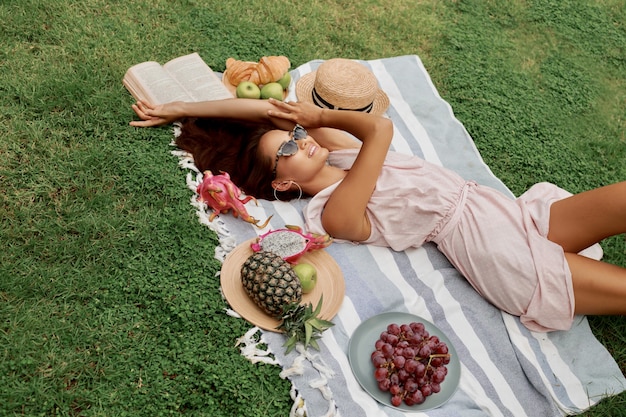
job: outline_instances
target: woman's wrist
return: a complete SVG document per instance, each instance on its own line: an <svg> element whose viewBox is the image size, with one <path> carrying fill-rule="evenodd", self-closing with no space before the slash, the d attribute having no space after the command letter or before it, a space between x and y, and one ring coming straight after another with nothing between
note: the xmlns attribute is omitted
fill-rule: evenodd
<svg viewBox="0 0 626 417"><path fill-rule="evenodd" d="M179 117L183 118L184 117L203 117L202 107L200 103L194 102L179 102L177 107L175 111Z"/></svg>
<svg viewBox="0 0 626 417"><path fill-rule="evenodd" d="M319 127L332 127L327 124L328 122L328 117L327 112L328 114L328 109L322 108L320 112L319 125Z"/></svg>

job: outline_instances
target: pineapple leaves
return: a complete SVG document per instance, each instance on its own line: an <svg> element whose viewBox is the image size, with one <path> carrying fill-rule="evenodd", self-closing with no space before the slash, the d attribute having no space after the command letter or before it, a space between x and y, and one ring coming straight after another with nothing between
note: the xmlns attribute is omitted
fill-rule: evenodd
<svg viewBox="0 0 626 417"><path fill-rule="evenodd" d="M314 310L311 303L304 305L293 304L285 307L282 317L282 323L276 328L286 333L287 339L284 345L287 353L291 352L295 347L297 343L302 343L306 349L309 345L319 351L319 345L316 340L320 338L323 331L334 325L332 322L316 317L320 314L323 301L322 295L316 307Z"/></svg>
<svg viewBox="0 0 626 417"><path fill-rule="evenodd" d="M306 322L304 323L305 329L305 338L304 345L307 346L310 344L311 339L313 331L313 327L310 322Z"/></svg>
<svg viewBox="0 0 626 417"><path fill-rule="evenodd" d="M314 312L312 312L312 316L315 317L316 317L320 314L323 301L323 293L320 297L320 299L316 307ZM311 304L308 305L311 306Z"/></svg>
<svg viewBox="0 0 626 417"><path fill-rule="evenodd" d="M315 349L319 351L319 346L316 340L317 339L320 337L317 337L310 340L310 345Z"/></svg>
<svg viewBox="0 0 626 417"><path fill-rule="evenodd" d="M297 335L294 333L285 343L283 346L284 346L288 349L286 349L286 353L288 353L295 348L297 341Z"/></svg>
<svg viewBox="0 0 626 417"><path fill-rule="evenodd" d="M315 318L316 319L311 319L308 323L313 327L318 330L322 331L334 325L335 324L331 322L326 320Z"/></svg>

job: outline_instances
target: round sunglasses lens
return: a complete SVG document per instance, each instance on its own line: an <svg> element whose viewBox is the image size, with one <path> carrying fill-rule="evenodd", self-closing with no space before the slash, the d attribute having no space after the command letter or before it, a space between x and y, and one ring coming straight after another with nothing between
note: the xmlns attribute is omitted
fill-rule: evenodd
<svg viewBox="0 0 626 417"><path fill-rule="evenodd" d="M296 126L294 130L293 131L293 138L296 140L298 140L306 138L307 134L307 132L304 128L300 126Z"/></svg>
<svg viewBox="0 0 626 417"><path fill-rule="evenodd" d="M290 156L296 154L298 149L298 145L292 140L289 141L284 143L280 148L278 152L278 155L283 156Z"/></svg>

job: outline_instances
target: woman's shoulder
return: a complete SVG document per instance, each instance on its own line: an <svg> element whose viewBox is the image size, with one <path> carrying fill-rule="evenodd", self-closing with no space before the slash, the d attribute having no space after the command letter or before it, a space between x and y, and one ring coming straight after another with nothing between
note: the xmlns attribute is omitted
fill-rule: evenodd
<svg viewBox="0 0 626 417"><path fill-rule="evenodd" d="M312 197L304 208L303 213L304 218L308 231L312 233L327 234L322 224L322 214L326 203L334 191L341 182L340 180L322 190Z"/></svg>

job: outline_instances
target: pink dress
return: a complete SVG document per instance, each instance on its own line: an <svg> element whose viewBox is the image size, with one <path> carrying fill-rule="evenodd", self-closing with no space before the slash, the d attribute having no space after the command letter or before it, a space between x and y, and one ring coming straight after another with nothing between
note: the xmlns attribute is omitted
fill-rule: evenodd
<svg viewBox="0 0 626 417"><path fill-rule="evenodd" d="M364 243L388 247L400 251L432 241L480 294L500 309L520 317L523 324L532 331L568 330L573 322L574 302L571 274L561 247L547 239L550 204L571 194L550 183L538 183L517 199L512 199L493 189L464 179L454 172L416 157L390 152L366 210L372 227L370 236ZM339 182L315 195L304 210L305 222L311 232L324 233L321 221L321 215L326 202ZM350 169L358 150L342 150L330 153L329 164L345 169Z"/></svg>

